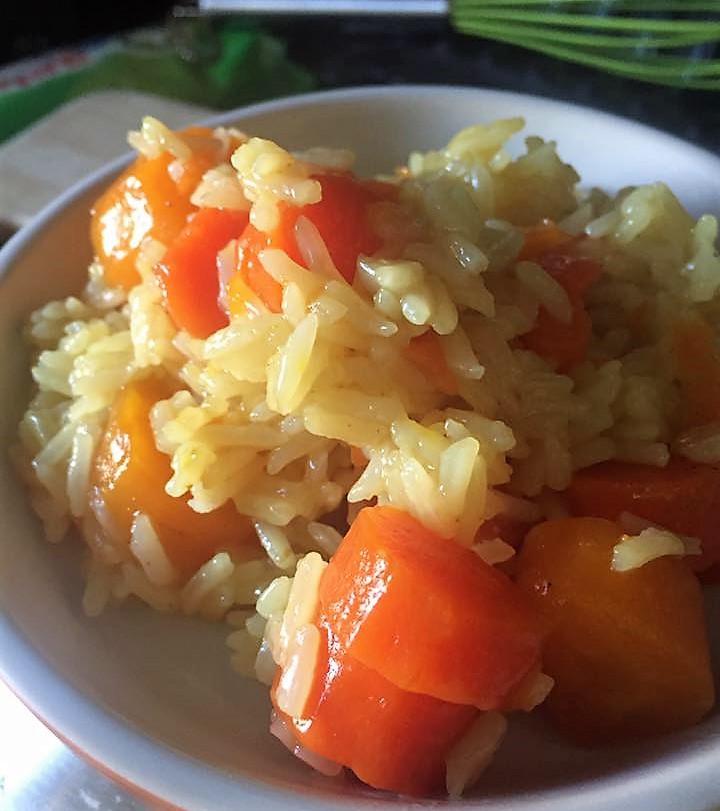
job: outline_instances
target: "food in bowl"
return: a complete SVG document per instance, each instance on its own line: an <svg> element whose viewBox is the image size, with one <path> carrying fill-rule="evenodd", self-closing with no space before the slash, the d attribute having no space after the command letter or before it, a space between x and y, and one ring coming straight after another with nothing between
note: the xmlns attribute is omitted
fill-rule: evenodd
<svg viewBox="0 0 720 811"><path fill-rule="evenodd" d="M523 126L518 118L467 128L436 152L416 154L381 178L359 179L345 150L314 149L298 155L233 129L171 131L149 118L130 140L142 154L94 205L91 234L95 255L83 294L43 306L29 321L37 391L20 426L19 465L51 541L79 531L88 550L84 609L93 616L111 602L137 597L151 608L228 621L232 664L269 684L274 709L270 729L296 754L330 776L348 769L370 786L409 795L462 794L489 763L515 713L544 712L557 729L583 745L604 745L696 724L713 707L714 693L699 579L711 580L720 560L720 542L714 519L720 493L720 359L715 344L720 273L714 217L693 221L664 184L625 189L612 199L598 190L579 191L577 173L558 158L554 145L533 137L514 161L505 145Z"/></svg>

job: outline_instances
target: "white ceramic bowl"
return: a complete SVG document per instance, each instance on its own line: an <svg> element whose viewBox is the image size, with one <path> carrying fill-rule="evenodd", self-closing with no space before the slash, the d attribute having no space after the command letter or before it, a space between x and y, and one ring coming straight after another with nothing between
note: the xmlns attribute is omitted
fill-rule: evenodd
<svg viewBox="0 0 720 811"><path fill-rule="evenodd" d="M0 647L3 679L44 721L81 752L127 783L183 809L225 811L243 808L278 809L406 807L397 798L363 789L353 782L327 780L296 762L269 733L266 690L231 674L223 642L224 630L198 621L156 615L139 605L127 604L92 620L82 616L77 544L47 545L3 451L0 460ZM237 123L248 132L271 137L294 149L319 144L353 147L358 153L360 172L378 171L402 162L410 150L443 145L454 132L470 123L521 114L528 120L528 130L559 141L561 155L579 169L585 183L614 190L630 183L667 180L694 214L720 209L720 159L681 141L624 120L561 103L507 93L437 87L392 87L329 92L263 104L220 117L212 123ZM565 811L637 809L699 811L720 803L720 716L717 712L701 724L681 734L610 752L589 752L573 749L553 736L536 717L512 723L508 740L483 780L478 795L457 805L496 811ZM118 162L71 189L5 246L0 257L0 430L3 449L12 443L16 425L30 392L28 361L19 333L24 317L41 302L80 290L89 256L87 207L122 164Z"/></svg>

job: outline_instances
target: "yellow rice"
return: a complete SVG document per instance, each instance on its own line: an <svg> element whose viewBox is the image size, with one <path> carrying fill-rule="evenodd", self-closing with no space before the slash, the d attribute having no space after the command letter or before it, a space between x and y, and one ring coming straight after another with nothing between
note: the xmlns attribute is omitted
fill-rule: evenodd
<svg viewBox="0 0 720 811"><path fill-rule="evenodd" d="M385 244L376 256L360 257L353 286L341 279L314 224L301 217L297 237L305 268L277 249L261 253L263 268L284 286L282 313L239 314L204 342L175 329L150 269L167 247L148 239L137 262L141 280L128 294L104 286L101 265L93 264L84 293L45 305L32 315L26 333L36 352L32 373L38 389L20 425L23 471L32 485L32 502L51 540L60 540L72 526L88 537L109 539L88 563L84 610L97 615L109 601L135 596L154 608L219 619L253 603L276 576L293 573L297 559L311 550L329 557L341 539L329 516L347 500L350 516L370 500L397 505L443 536L471 545L481 524L509 506L537 518L558 515L553 493L566 489L574 470L613 458L664 467L669 458L669 422L678 398L669 356L669 323L681 312L719 313L720 261L714 249L718 222L708 215L694 223L668 188L660 183L620 192L615 198L579 188L577 173L557 156L554 143L530 136L523 155L511 161L504 145L523 126L520 118L469 127L436 152L412 154L396 181L415 219L398 217L398 203L377 203L370 216ZM247 562L221 551L183 583L166 557L148 516L137 515L130 538L120 538L101 505L87 496L93 454L115 396L129 380L163 371L178 380L181 390L151 410L156 446L170 457L173 473L165 489L204 514L230 501L252 520L268 560ZM319 166L348 169L353 158L344 150L314 150L296 157L269 140L246 138L229 163L208 171L192 197L196 205L248 210L255 226L266 231L276 223L278 202L304 206L320 199L321 185L312 176ZM583 251L604 261L605 273L586 296L594 330L587 359L565 375L514 340L532 328L541 307L566 322L571 314L567 293L537 263L517 261L525 227L549 218L571 233L588 235ZM433 329L459 384L459 398L445 397L404 352L410 339ZM147 118L130 143L149 157L169 150L180 170L191 146L156 120ZM675 450L691 459L717 461L720 431L680 437ZM264 619L233 641L237 664L253 662ZM632 314L641 305L648 309L645 334L632 332ZM477 551L496 562L507 557L508 550L494 542ZM351 462L350 447L359 448L369 461L360 474ZM265 591L260 615L269 620L283 607L270 611ZM217 140L242 137L236 131L216 130Z"/></svg>

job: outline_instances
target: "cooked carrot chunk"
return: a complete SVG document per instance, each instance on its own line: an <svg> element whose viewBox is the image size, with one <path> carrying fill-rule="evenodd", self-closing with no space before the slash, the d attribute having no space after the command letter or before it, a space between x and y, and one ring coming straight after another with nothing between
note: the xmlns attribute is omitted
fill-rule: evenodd
<svg viewBox="0 0 720 811"><path fill-rule="evenodd" d="M105 282L110 286L129 289L140 281L136 263L141 244L149 236L168 246L185 226L189 214L198 209L189 201L203 174L229 155L212 136L212 131L204 128L191 128L180 135L191 136L193 151L187 159L179 161L166 152L155 158L140 157L102 194L92 208L91 239L95 254L103 266ZM180 170L171 172L171 164Z"/></svg>
<svg viewBox="0 0 720 811"><path fill-rule="evenodd" d="M616 743L680 729L700 721L715 702L701 592L697 579L682 559L658 558L632 571L616 572L610 567L614 547L623 535L617 524L599 518L574 518L545 522L531 530L518 557L516 581L551 624L544 649L543 668L556 682L546 704L556 726L573 739L585 745Z"/></svg>
<svg viewBox="0 0 720 811"><path fill-rule="evenodd" d="M361 510L325 572L320 585L320 604L338 644L364 666L373 669L400 688L454 703L472 705L485 710L498 708L511 689L539 662L541 641L539 629L525 598L507 577L490 566L471 551L450 540L440 538L409 515L393 507L379 506Z"/></svg>
<svg viewBox="0 0 720 811"><path fill-rule="evenodd" d="M228 323L228 316L221 308L219 302L220 287L217 263L217 255L230 241L238 237L248 222L248 213L210 208L204 208L191 215L185 227L168 249L154 270L164 294L166 306L177 327L186 330L195 337L205 338Z"/></svg>
<svg viewBox="0 0 720 811"><path fill-rule="evenodd" d="M534 260L546 254L557 253L565 249L575 241L574 237L563 231L551 220L545 220L535 226L531 227L526 230L521 251L517 257L518 261L527 260Z"/></svg>
<svg viewBox="0 0 720 811"><path fill-rule="evenodd" d="M405 353L425 374L432 383L442 392L451 396L458 394L458 381L448 364L444 351L437 334L432 329L410 340Z"/></svg>
<svg viewBox="0 0 720 811"><path fill-rule="evenodd" d="M691 566L699 572L720 561L720 524L717 519L720 508L720 469L680 459L672 459L666 468L612 461L596 465L577 472L567 492L569 505L575 515L594 516L615 520L624 512L631 513L679 534L700 538L703 549L702 554L689 559Z"/></svg>
<svg viewBox="0 0 720 811"><path fill-rule="evenodd" d="M97 450L93 468L92 485L97 488L111 522L129 543L132 522L138 512L145 513L150 519L168 557L183 578L190 575L221 549L234 550L248 557L253 556L257 540L248 520L239 514L230 503L210 513L198 514L187 504L188 498L173 498L165 492L165 485L173 473L169 457L156 449L148 412L156 402L172 395L172 391L165 380L150 378L129 383L118 395L104 436Z"/></svg>
<svg viewBox="0 0 720 811"><path fill-rule="evenodd" d="M421 796L443 791L445 786L445 757L455 741L464 733L479 713L475 708L446 702L427 696L400 689L374 670L367 667L340 649L326 623L320 620L323 641L314 683L301 720L294 724L291 719L286 718L298 742L313 752L348 767L364 782L373 787L403 794Z"/></svg>
<svg viewBox="0 0 720 811"><path fill-rule="evenodd" d="M720 353L716 347L716 339L715 330L699 317L688 315L678 320L673 329L673 357L676 376L679 382L683 397L678 417L679 426L683 428L703 425L720 420Z"/></svg>
<svg viewBox="0 0 720 811"><path fill-rule="evenodd" d="M541 307L539 311L536 323L532 330L521 337L522 344L539 355L556 363L559 372L566 372L585 358L592 333L592 323L584 305L584 296L590 286L598 279L602 272L602 267L598 262L586 258L560 254L545 254L535 259L549 275L553 277L567 292L572 308L572 316L569 323L563 323Z"/></svg>
<svg viewBox="0 0 720 811"><path fill-rule="evenodd" d="M322 188L322 197L319 202L301 207L279 204L279 223L269 234L261 231L249 224L238 244L238 257L239 277L246 286L261 299L272 312L280 312L282 301L282 286L264 270L259 258L260 251L270 248L283 250L295 263L304 264L297 244L295 227L300 217L305 217L316 227L326 246L330 256L341 275L350 283L354 278L358 256L362 254L373 254L380 246L380 241L370 226L368 219L368 206L391 193L383 188L386 184L369 184L359 180L348 173L317 176ZM231 283L230 308L233 313L242 311L244 307L242 288Z"/></svg>

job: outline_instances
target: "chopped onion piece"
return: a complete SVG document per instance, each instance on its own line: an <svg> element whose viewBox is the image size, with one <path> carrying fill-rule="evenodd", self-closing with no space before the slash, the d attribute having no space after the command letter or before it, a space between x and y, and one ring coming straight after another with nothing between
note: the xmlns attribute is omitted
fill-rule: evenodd
<svg viewBox="0 0 720 811"><path fill-rule="evenodd" d="M552 690L555 684L555 680L544 672L540 672L535 675L534 679L523 688L522 694L517 702L512 708L521 710L525 712L530 712L545 700Z"/></svg>
<svg viewBox="0 0 720 811"><path fill-rule="evenodd" d="M481 714L464 735L454 745L446 757L446 784L448 793L451 798L459 798L465 790L473 785L490 763L507 730L507 721L500 712L486 712Z"/></svg>
<svg viewBox="0 0 720 811"><path fill-rule="evenodd" d="M614 547L611 566L612 570L618 572L629 571L640 567L657 558L670 555L680 556L701 554L701 545L699 539L688 537L684 538L668 531L654 527L648 527L635 536L623 535L621 541Z"/></svg>
<svg viewBox="0 0 720 811"><path fill-rule="evenodd" d="M287 649L297 630L301 627L313 621L317 610L319 583L327 564L317 552L311 552L298 561L296 572L292 582L280 632L280 647Z"/></svg>
<svg viewBox="0 0 720 811"><path fill-rule="evenodd" d="M287 650L286 661L275 692L275 700L279 709L293 717L301 717L303 712L313 683L321 640L321 635L319 630L314 624L305 624L297 630Z"/></svg>
<svg viewBox="0 0 720 811"><path fill-rule="evenodd" d="M277 664L273 658L269 643L265 639L261 645L256 656L254 668L257 679L262 683L270 687L274 680L277 669Z"/></svg>
<svg viewBox="0 0 720 811"><path fill-rule="evenodd" d="M290 728L283 718L273 712L271 717L270 732L283 743L290 752L317 771L326 776L337 776L343 769L342 765L316 754L297 743Z"/></svg>
<svg viewBox="0 0 720 811"><path fill-rule="evenodd" d="M493 565L507 561L515 554L514 548L497 536L496 538L484 540L474 544L472 548L474 552L488 564Z"/></svg>
<svg viewBox="0 0 720 811"><path fill-rule="evenodd" d="M679 455L698 463L707 464L717 464L720 460L720 422L712 422L686 430L676 437L672 447Z"/></svg>
<svg viewBox="0 0 720 811"><path fill-rule="evenodd" d="M618 522L628 535L640 534L644 530L648 528L653 527L660 529L664 528L631 512L623 511L618 517Z"/></svg>
<svg viewBox="0 0 720 811"><path fill-rule="evenodd" d="M237 240L231 240L225 247L218 252L216 259L216 265L219 285L218 304L223 312L228 313L229 307L228 292L230 281L237 271Z"/></svg>
<svg viewBox="0 0 720 811"><path fill-rule="evenodd" d="M282 576L273 580L262 593L258 599L256 605L256 609L258 614L267 619L274 613L278 611L284 611L287 605L292 583L292 579L286 576Z"/></svg>
<svg viewBox="0 0 720 811"><path fill-rule="evenodd" d="M325 242L314 223L305 216L300 216L295 225L295 233L297 245L303 259L307 265L308 269L324 277L345 283L345 279L336 267L330 255Z"/></svg>

